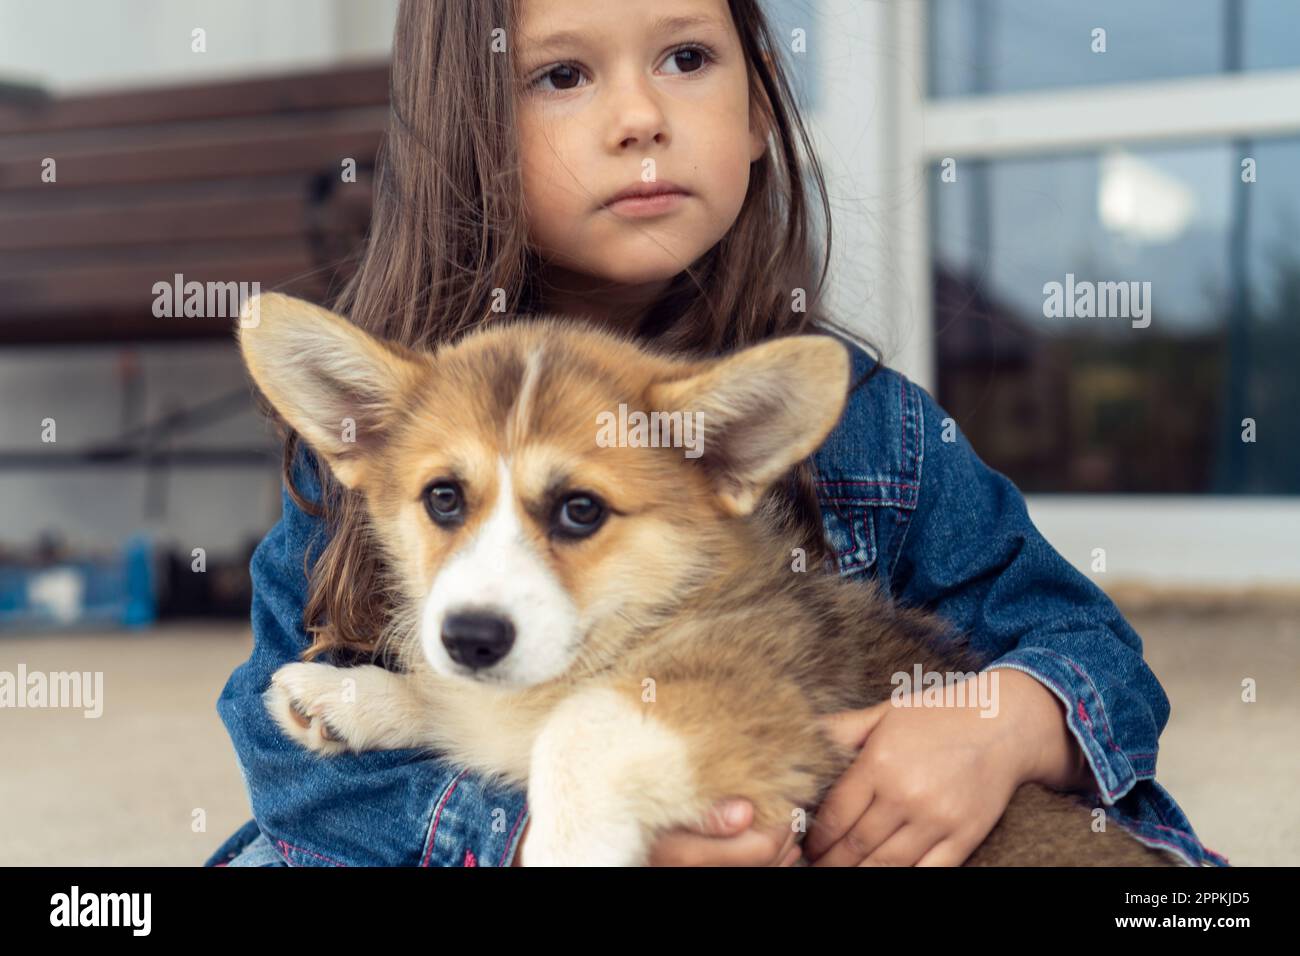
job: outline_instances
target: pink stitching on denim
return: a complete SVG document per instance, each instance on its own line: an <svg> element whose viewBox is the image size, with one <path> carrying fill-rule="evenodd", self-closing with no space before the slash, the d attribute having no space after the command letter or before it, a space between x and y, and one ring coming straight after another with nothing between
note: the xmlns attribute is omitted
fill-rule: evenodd
<svg viewBox="0 0 1300 956"><path fill-rule="evenodd" d="M1122 749L1117 746L1111 737L1107 713L1105 709L1103 700L1089 676L1084 672L1069 658L1047 648L1039 648L1049 653L1055 654L1071 666L1090 686L1099 705L1099 709L1106 727L1108 743L1112 750L1123 753ZM1131 760L1135 756L1147 756L1154 757L1156 752L1137 752L1125 755Z"/></svg>
<svg viewBox="0 0 1300 956"><path fill-rule="evenodd" d="M838 553L837 557L841 559L855 553L858 548L854 526L853 513L849 513L847 518L841 513L837 509L836 514L847 523L850 533L851 542L849 547L846 551Z"/></svg>
<svg viewBox="0 0 1300 956"><path fill-rule="evenodd" d="M1066 693L1064 689L1047 674L1041 674L1035 671L1032 675L1048 684L1057 692L1058 696L1067 699L1070 695ZM1107 788L1107 795L1112 797L1118 788ZM1040 647L1033 650L1043 650ZM1018 665L1023 667L1028 665Z"/></svg>
<svg viewBox="0 0 1300 956"><path fill-rule="evenodd" d="M1087 682L1095 697L1098 702L1098 709L1102 716L1106 738L1105 743L1111 750L1124 755L1128 760L1128 755L1114 742L1108 722L1108 716L1103 705L1101 696L1088 675L1084 672L1069 658L1049 648L1041 647L1035 647L1026 649L1047 654L1060 659L1066 663L1082 678Z"/></svg>
<svg viewBox="0 0 1300 956"><path fill-rule="evenodd" d="M1200 841L1193 838L1186 831L1160 824L1155 824L1144 821L1137 821L1145 826L1168 831L1188 838L1199 845L1208 850Z"/></svg>
<svg viewBox="0 0 1300 956"><path fill-rule="evenodd" d="M1143 833L1142 836L1153 843L1168 849L1172 850L1181 855L1186 854L1190 859L1191 855L1187 849L1175 843L1168 841ZM1127 830L1132 834L1136 835L1137 831L1133 827L1117 822L1118 825Z"/></svg>
<svg viewBox="0 0 1300 956"><path fill-rule="evenodd" d="M1230 861L1228 857L1213 850L1206 846L1198 840L1193 840L1201 849L1211 856L1222 862L1222 864L1226 866L1230 865Z"/></svg>
<svg viewBox="0 0 1300 956"><path fill-rule="evenodd" d="M457 776L439 803L435 815L426 850L420 865L426 868L435 843L437 829L439 824L441 813L448 800L457 787L461 779L469 772L467 767Z"/></svg>
<svg viewBox="0 0 1300 956"><path fill-rule="evenodd" d="M841 498L829 497L822 500L828 503L840 503L851 504L860 506L869 501L872 505L877 505L892 506L902 508L909 508L909 503L896 499L873 499L851 498Z"/></svg>
<svg viewBox="0 0 1300 956"><path fill-rule="evenodd" d="M841 574L846 574L850 572L860 570L871 566L876 556L871 553L866 561L858 564L849 564L841 569ZM855 553L859 550L860 546L856 538L855 521L849 521L852 544L852 550L848 553ZM871 522L871 516L863 510L855 514L865 522ZM871 543L874 548L874 528Z"/></svg>
<svg viewBox="0 0 1300 956"><path fill-rule="evenodd" d="M905 379L900 373L899 377L900 397L900 408L902 439L903 467L907 467L908 451L908 419L906 409L906 394Z"/></svg>
<svg viewBox="0 0 1300 956"><path fill-rule="evenodd" d="M915 416L910 416L904 403L907 396L906 387L908 383L907 379L900 374L900 405L903 409L903 467L910 467L909 456L909 447L907 433L909 424L916 435L918 442L918 454L923 454L924 445L921 433L921 415L920 394L914 389Z"/></svg>
<svg viewBox="0 0 1300 956"><path fill-rule="evenodd" d="M517 830L527 811L527 803L525 803L513 826L511 831L507 838L506 845L496 866L501 867L504 863L505 858Z"/></svg>
<svg viewBox="0 0 1300 956"><path fill-rule="evenodd" d="M465 849L465 856L462 865L466 867L476 867L477 863L476 859L472 851L468 848Z"/></svg>
<svg viewBox="0 0 1300 956"><path fill-rule="evenodd" d="M319 859L324 860L336 866L343 867L347 865L321 854L293 845L282 839L276 842L288 862L288 857L287 850L291 850L306 854Z"/></svg>
<svg viewBox="0 0 1300 956"><path fill-rule="evenodd" d="M1090 677L1077 666L1072 659L1046 648L1041 649L1047 652L1055 654L1063 660L1082 678L1087 682L1098 702L1098 708L1101 714L1107 737L1107 741L1112 750L1123 753L1121 749L1114 742L1108 720L1108 716L1103 705L1101 695L1097 690Z"/></svg>
<svg viewBox="0 0 1300 956"><path fill-rule="evenodd" d="M917 484L912 482L872 481L819 480L816 484L823 485L840 485L863 486L896 486L910 488L916 488Z"/></svg>
<svg viewBox="0 0 1300 956"><path fill-rule="evenodd" d="M1187 840L1206 853L1228 864L1228 858L1214 851L1185 831L1159 824L1155 824L1140 820L1131 820L1131 825L1127 825L1121 822L1120 826L1124 826L1131 831L1137 827L1144 827L1167 831Z"/></svg>
<svg viewBox="0 0 1300 956"><path fill-rule="evenodd" d="M917 413L918 453L914 471L917 487L912 492L911 510L921 508L920 491L923 484L924 438L924 407L917 393ZM901 526L901 534L894 549L894 556L885 573L891 579L905 547L913 515L912 511L908 510L905 515L896 512L894 518L897 525ZM903 467L911 467L905 462Z"/></svg>
<svg viewBox="0 0 1300 956"><path fill-rule="evenodd" d="M1139 757L1155 756L1153 752L1139 752L1132 754L1126 754L1114 744L1113 740L1108 740L1108 743L1112 750L1125 755L1131 766L1134 758ZM1084 707L1084 702L1081 697L1077 702L1079 716L1083 723L1087 724L1091 727L1092 723ZM1047 648L1035 648L1035 650L1041 650L1055 655L1065 660L1073 665L1068 659ZM1101 703L1100 695L1096 695L1099 702L1099 709L1105 719L1105 710ZM1080 672L1081 676L1088 677ZM1078 673L1078 667L1074 668ZM1094 686L1094 695L1096 693ZM1058 686L1053 683L1054 687Z"/></svg>
<svg viewBox="0 0 1300 956"><path fill-rule="evenodd" d="M860 546L856 538L855 519L860 518L866 521L870 521L870 515L861 509L849 512L847 516L837 508L834 512L839 519L847 523L851 539L851 543L848 549L837 553L837 559L842 559L857 552ZM844 574L871 566L875 559L873 554L865 562L858 564L851 564L840 567L839 573ZM855 503L855 499L825 499L829 502L842 503Z"/></svg>

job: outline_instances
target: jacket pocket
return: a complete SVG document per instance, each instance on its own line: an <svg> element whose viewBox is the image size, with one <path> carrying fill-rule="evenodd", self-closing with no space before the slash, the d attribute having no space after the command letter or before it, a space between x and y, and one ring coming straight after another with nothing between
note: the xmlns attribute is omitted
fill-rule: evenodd
<svg viewBox="0 0 1300 956"><path fill-rule="evenodd" d="M827 540L835 555L838 573L845 576L860 573L872 567L877 560L877 553L873 507L843 504L828 505L824 503L822 507L823 524Z"/></svg>

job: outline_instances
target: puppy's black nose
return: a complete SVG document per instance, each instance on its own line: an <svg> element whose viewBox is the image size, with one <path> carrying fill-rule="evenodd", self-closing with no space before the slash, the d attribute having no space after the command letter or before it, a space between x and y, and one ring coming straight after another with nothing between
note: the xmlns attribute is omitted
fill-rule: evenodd
<svg viewBox="0 0 1300 956"><path fill-rule="evenodd" d="M441 634L442 641L452 659L457 663L477 670L489 667L495 664L509 652L515 640L515 630L510 620L496 614L481 612L452 613L444 618Z"/></svg>

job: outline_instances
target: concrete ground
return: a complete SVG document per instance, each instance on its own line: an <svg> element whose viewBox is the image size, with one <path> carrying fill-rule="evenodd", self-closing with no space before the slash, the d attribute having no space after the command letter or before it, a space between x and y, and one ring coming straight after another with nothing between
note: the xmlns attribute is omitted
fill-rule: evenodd
<svg viewBox="0 0 1300 956"><path fill-rule="evenodd" d="M214 703L231 670L248 656L251 641L246 627L200 623L167 626L142 634L0 636L0 671L16 672L20 661L30 671L104 671L104 715L90 720L76 710L0 708L0 865L197 865L251 815L233 752ZM1294 800L1300 789L1300 605L1124 609L1146 645L1146 656L1170 697L1173 712L1161 740L1158 777L1185 809L1203 841L1238 865L1300 865L1300 815ZM1257 681L1257 703L1241 702L1244 678ZM204 830L195 832L196 811L202 811Z"/></svg>

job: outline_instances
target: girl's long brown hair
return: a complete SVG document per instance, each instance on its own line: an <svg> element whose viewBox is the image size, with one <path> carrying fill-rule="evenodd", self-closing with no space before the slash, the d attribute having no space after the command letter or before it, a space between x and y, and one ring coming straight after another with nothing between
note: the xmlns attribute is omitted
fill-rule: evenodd
<svg viewBox="0 0 1300 956"><path fill-rule="evenodd" d="M538 263L528 245L515 130L516 76L511 42L505 54L492 52L493 29L505 27L509 38L517 25L513 0L403 0L397 17L390 80L391 115L388 132L377 157L373 217L358 269L332 306L371 334L415 348L432 348L455 339L492 317L502 289L509 314L544 312L538 289ZM752 166L749 190L735 225L715 247L673 280L662 298L649 309L635 334L662 346L697 355L717 355L777 336L830 331L878 350L822 314L821 297L830 250L830 211L824 178L793 96L781 53L757 0L728 0L749 69L751 101L771 132L768 151ZM309 515L326 516L329 534L314 568L303 567L310 583L302 626L314 637L306 658L328 652L375 653L391 608L384 564L370 537L362 498L339 485L318 460L321 505L304 497L294 484L293 466L300 438L262 401L283 436L282 478L294 502ZM828 557L811 460L806 460L774 491L775 511L815 562ZM814 213L821 211L821 249L814 246ZM803 290L804 310L794 310L796 290ZM818 210L810 206L809 188L816 191Z"/></svg>

